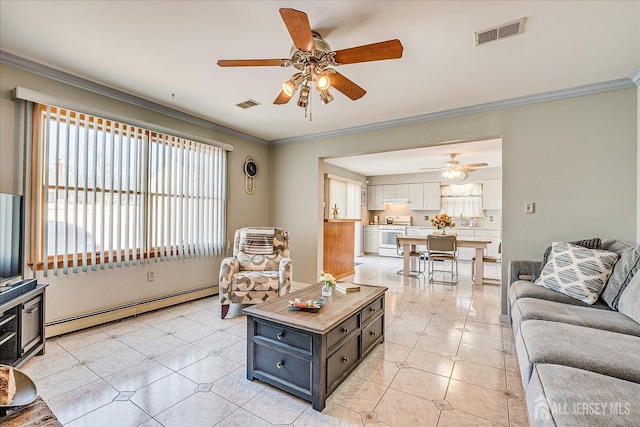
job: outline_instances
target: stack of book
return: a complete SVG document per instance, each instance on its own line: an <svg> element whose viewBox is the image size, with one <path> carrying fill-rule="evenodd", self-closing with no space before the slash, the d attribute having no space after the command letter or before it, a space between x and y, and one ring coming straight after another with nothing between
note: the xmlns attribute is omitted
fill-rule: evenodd
<svg viewBox="0 0 640 427"><path fill-rule="evenodd" d="M337 290L348 293L360 291L360 286L355 284L349 283L342 283L338 282L335 286Z"/></svg>

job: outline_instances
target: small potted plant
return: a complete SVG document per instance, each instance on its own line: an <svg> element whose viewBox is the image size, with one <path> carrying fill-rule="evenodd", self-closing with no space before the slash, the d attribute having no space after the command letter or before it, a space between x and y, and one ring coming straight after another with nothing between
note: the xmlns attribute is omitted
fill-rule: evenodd
<svg viewBox="0 0 640 427"><path fill-rule="evenodd" d="M331 296L332 294L332 288L336 281L335 277L332 274L321 271L320 278L319 280L323 283L322 292L322 296Z"/></svg>
<svg viewBox="0 0 640 427"><path fill-rule="evenodd" d="M457 225L453 221L451 217L445 213L442 213L435 216L430 219L431 225L435 227L439 230L441 230L441 234L444 235L446 234L446 227L453 228Z"/></svg>

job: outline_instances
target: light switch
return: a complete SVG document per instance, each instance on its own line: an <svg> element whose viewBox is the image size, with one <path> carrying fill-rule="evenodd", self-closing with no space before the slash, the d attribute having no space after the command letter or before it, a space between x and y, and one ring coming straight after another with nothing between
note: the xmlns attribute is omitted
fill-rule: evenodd
<svg viewBox="0 0 640 427"><path fill-rule="evenodd" d="M526 202L525 207L525 214L534 214L535 212L535 203L533 202Z"/></svg>

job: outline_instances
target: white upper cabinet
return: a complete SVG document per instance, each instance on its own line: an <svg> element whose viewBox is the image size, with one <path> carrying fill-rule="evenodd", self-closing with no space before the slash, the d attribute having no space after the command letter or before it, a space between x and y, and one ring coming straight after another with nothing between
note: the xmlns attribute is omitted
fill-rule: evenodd
<svg viewBox="0 0 640 427"><path fill-rule="evenodd" d="M423 202L424 210L440 210L441 206L441 194L440 183L434 183L430 182L428 183L424 183L424 190L423 194L424 200Z"/></svg>
<svg viewBox="0 0 640 427"><path fill-rule="evenodd" d="M367 210L384 210L383 199L384 196L383 191L383 186L372 186L367 186Z"/></svg>
<svg viewBox="0 0 640 427"><path fill-rule="evenodd" d="M408 199L409 193L408 184L389 184L381 186L383 187L383 199Z"/></svg>
<svg viewBox="0 0 640 427"><path fill-rule="evenodd" d="M441 198L440 191L440 183L426 183L416 183L408 184L409 209L414 210L440 210L440 202Z"/></svg>
<svg viewBox="0 0 640 427"><path fill-rule="evenodd" d="M502 209L502 180L498 179L494 180L488 180L482 181L483 187L483 209L496 210Z"/></svg>

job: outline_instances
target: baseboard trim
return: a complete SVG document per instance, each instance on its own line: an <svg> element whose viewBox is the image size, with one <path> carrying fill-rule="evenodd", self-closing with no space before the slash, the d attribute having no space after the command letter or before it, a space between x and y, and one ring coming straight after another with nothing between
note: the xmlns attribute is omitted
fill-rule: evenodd
<svg viewBox="0 0 640 427"><path fill-rule="evenodd" d="M509 315L501 314L499 320L503 323L510 323L509 319Z"/></svg>
<svg viewBox="0 0 640 427"><path fill-rule="evenodd" d="M206 297L215 295L219 293L219 286L215 285L153 298L94 312L46 323L45 328L45 337L49 338L76 331L151 311Z"/></svg>

